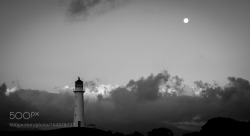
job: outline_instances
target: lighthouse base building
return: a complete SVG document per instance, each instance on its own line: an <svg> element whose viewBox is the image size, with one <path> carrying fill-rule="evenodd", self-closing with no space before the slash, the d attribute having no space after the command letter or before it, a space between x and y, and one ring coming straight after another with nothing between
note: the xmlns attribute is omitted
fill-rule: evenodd
<svg viewBox="0 0 250 136"><path fill-rule="evenodd" d="M85 127L84 114L84 92L85 92L83 88L83 81L80 80L80 78L79 76L77 81L75 81L75 90L73 91L75 95L75 99L74 112L74 122L73 126L76 127Z"/></svg>

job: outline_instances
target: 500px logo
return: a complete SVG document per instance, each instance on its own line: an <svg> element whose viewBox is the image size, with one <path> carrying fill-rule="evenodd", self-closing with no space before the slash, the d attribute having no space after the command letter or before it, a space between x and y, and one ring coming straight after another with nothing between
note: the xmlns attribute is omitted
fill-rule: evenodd
<svg viewBox="0 0 250 136"><path fill-rule="evenodd" d="M32 118L35 117L39 117L39 112L10 112L10 118L11 120L15 119L19 120L23 119L27 120Z"/></svg>

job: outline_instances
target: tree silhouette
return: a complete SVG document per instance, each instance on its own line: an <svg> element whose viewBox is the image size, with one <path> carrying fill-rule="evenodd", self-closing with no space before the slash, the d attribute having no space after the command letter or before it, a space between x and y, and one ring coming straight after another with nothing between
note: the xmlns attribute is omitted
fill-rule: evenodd
<svg viewBox="0 0 250 136"><path fill-rule="evenodd" d="M148 136L173 136L173 132L169 129L165 128L156 128L158 129L154 129L150 131L148 133L147 132Z"/></svg>
<svg viewBox="0 0 250 136"><path fill-rule="evenodd" d="M143 136L143 134L137 131L134 132L134 133L126 135L129 136Z"/></svg>
<svg viewBox="0 0 250 136"><path fill-rule="evenodd" d="M191 132L189 133L183 134L183 136L201 136L200 132Z"/></svg>

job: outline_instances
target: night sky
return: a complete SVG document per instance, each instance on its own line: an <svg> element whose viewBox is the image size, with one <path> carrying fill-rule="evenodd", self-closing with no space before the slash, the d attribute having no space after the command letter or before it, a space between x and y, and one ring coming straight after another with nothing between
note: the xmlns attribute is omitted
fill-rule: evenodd
<svg viewBox="0 0 250 136"><path fill-rule="evenodd" d="M92 123L108 129L113 128L123 131L131 130L137 128L143 130L150 127L170 125L191 130L199 130L200 126L211 117L222 116L243 120L250 120L250 62L250 26L250 0L245 0L20 0L0 0L0 84L4 83L8 86L1 86L1 105L11 105L4 109L0 118L6 121L5 114L12 110L35 110L41 112L41 117L38 121L73 121L73 91L74 82L79 75L86 83L86 120ZM189 18L188 24L183 22L183 18ZM62 111L60 115L56 116L54 112ZM19 99L15 103L12 99ZM132 126L127 129L123 126Z"/></svg>

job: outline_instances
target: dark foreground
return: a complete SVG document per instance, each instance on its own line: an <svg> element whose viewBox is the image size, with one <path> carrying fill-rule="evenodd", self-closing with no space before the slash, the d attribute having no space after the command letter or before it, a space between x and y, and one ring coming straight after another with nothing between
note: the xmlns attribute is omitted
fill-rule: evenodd
<svg viewBox="0 0 250 136"><path fill-rule="evenodd" d="M184 134L183 136L224 136L228 135L243 136L250 136L250 121L239 121L228 118L227 118L217 117L219 118L215 118L208 120L206 124L202 126L201 130L198 132L193 132ZM139 132L136 132L126 135L122 133L103 130L96 128L60 128L62 129L57 129L46 131L37 130L33 131L8 131L10 132L5 131L4 133L11 133L15 135L25 134L26 135L47 135L51 134L54 135L63 135L68 134L73 135L78 134L76 135L91 136L143 136L143 134ZM170 129L166 128L157 128L152 130L147 133L147 136L174 136L174 134Z"/></svg>

